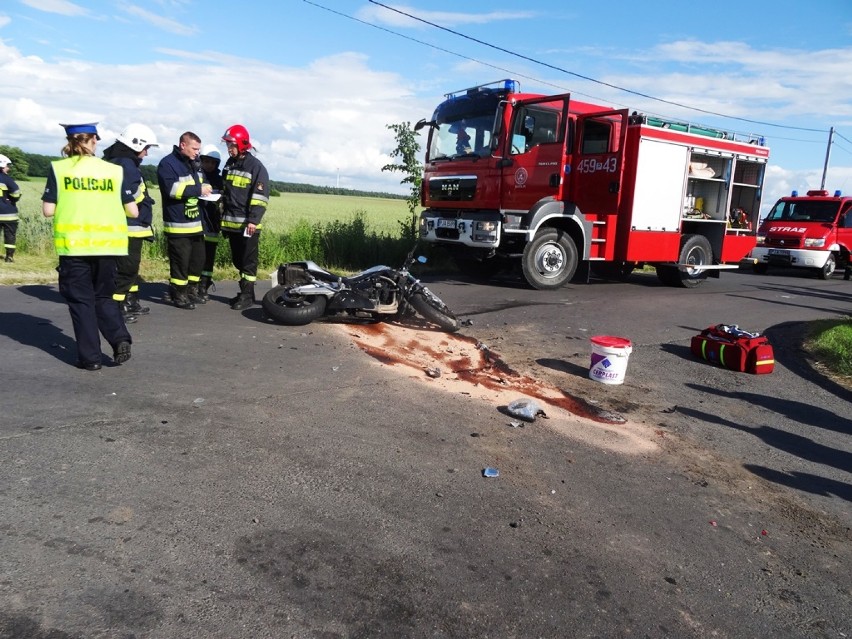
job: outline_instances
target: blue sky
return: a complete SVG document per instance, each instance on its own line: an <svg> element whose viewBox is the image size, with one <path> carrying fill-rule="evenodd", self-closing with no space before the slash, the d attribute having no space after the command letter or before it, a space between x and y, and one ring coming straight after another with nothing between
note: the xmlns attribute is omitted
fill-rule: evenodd
<svg viewBox="0 0 852 639"><path fill-rule="evenodd" d="M38 153L57 153L63 142L59 121L99 121L105 146L130 121L151 125L164 145L147 161L155 163L185 129L196 131L205 142L217 143L227 125L246 124L273 179L355 188L404 192L399 175L380 172L395 144L385 125L427 117L444 93L507 77L519 78L525 91L548 93L570 92L580 99L744 133L764 134L772 150L764 204L793 189L819 188L830 126L837 129L825 188L852 191L852 2L846 0L692 3L660 1L591 3L544 0L534 3L469 0L465 3L438 0L382 3L423 19L419 21L366 0L292 0L236 3L213 0L149 0L142 2L83 0L5 0L0 7L0 142Z"/></svg>

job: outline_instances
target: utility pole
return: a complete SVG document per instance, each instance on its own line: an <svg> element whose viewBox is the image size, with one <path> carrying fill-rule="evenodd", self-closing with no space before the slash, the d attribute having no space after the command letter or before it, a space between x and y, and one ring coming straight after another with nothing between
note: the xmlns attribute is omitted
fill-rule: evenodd
<svg viewBox="0 0 852 639"><path fill-rule="evenodd" d="M832 126L829 132L829 136L824 165L820 190L824 190L825 186L827 170L829 165L830 155L834 132L834 127Z"/></svg>

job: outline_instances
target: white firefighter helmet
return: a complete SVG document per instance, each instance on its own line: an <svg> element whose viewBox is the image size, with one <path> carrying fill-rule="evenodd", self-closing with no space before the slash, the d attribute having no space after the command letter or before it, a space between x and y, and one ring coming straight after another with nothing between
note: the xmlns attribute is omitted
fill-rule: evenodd
<svg viewBox="0 0 852 639"><path fill-rule="evenodd" d="M8 166L12 163L11 159L4 155L0 154L0 169L6 168Z"/></svg>
<svg viewBox="0 0 852 639"><path fill-rule="evenodd" d="M159 146L155 134L148 126L138 123L132 123L125 128L117 137L118 140L137 153L151 146Z"/></svg>
<svg viewBox="0 0 852 639"><path fill-rule="evenodd" d="M200 154L200 157L206 157L214 159L218 162L217 163L221 161L221 156L216 146L212 144L209 144L204 146Z"/></svg>

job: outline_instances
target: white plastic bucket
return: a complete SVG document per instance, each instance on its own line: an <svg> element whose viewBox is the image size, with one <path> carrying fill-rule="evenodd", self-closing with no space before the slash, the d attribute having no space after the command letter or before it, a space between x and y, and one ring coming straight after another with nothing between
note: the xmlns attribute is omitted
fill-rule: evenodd
<svg viewBox="0 0 852 639"><path fill-rule="evenodd" d="M629 339L612 336L595 336L590 339L592 351L589 378L605 384L623 384L629 357L632 352L632 345Z"/></svg>

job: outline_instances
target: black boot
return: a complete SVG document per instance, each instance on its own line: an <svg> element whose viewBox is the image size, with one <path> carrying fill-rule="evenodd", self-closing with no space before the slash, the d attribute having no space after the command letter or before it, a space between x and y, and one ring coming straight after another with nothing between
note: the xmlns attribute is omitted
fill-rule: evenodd
<svg viewBox="0 0 852 639"><path fill-rule="evenodd" d="M132 292L127 294L126 300L132 313L138 315L142 315L150 313L150 308L146 306L143 306L140 304L138 294Z"/></svg>
<svg viewBox="0 0 852 639"><path fill-rule="evenodd" d="M188 285L177 286L173 285L171 287L171 294L174 305L178 308L182 309L191 310L195 309L195 304L190 299L187 292Z"/></svg>
<svg viewBox="0 0 852 639"><path fill-rule="evenodd" d="M192 282L187 285L187 294L191 302L195 304L206 304L208 297L203 295L198 282Z"/></svg>
<svg viewBox="0 0 852 639"><path fill-rule="evenodd" d="M255 303L254 288L254 283L246 280L240 280L240 293L231 305L232 310L244 310L250 308Z"/></svg>
<svg viewBox="0 0 852 639"><path fill-rule="evenodd" d="M6 251L5 262L8 263L13 263L14 261L13 257L14 259L15 248L7 248Z"/></svg>
<svg viewBox="0 0 852 639"><path fill-rule="evenodd" d="M198 296L203 298L205 302L209 300L209 290L213 284L212 277L204 275L202 275L198 283L197 292L198 290Z"/></svg>
<svg viewBox="0 0 852 639"><path fill-rule="evenodd" d="M133 312L130 307L129 300L126 298L119 303L119 308L123 319L126 324L131 324L136 322L138 318Z"/></svg>

